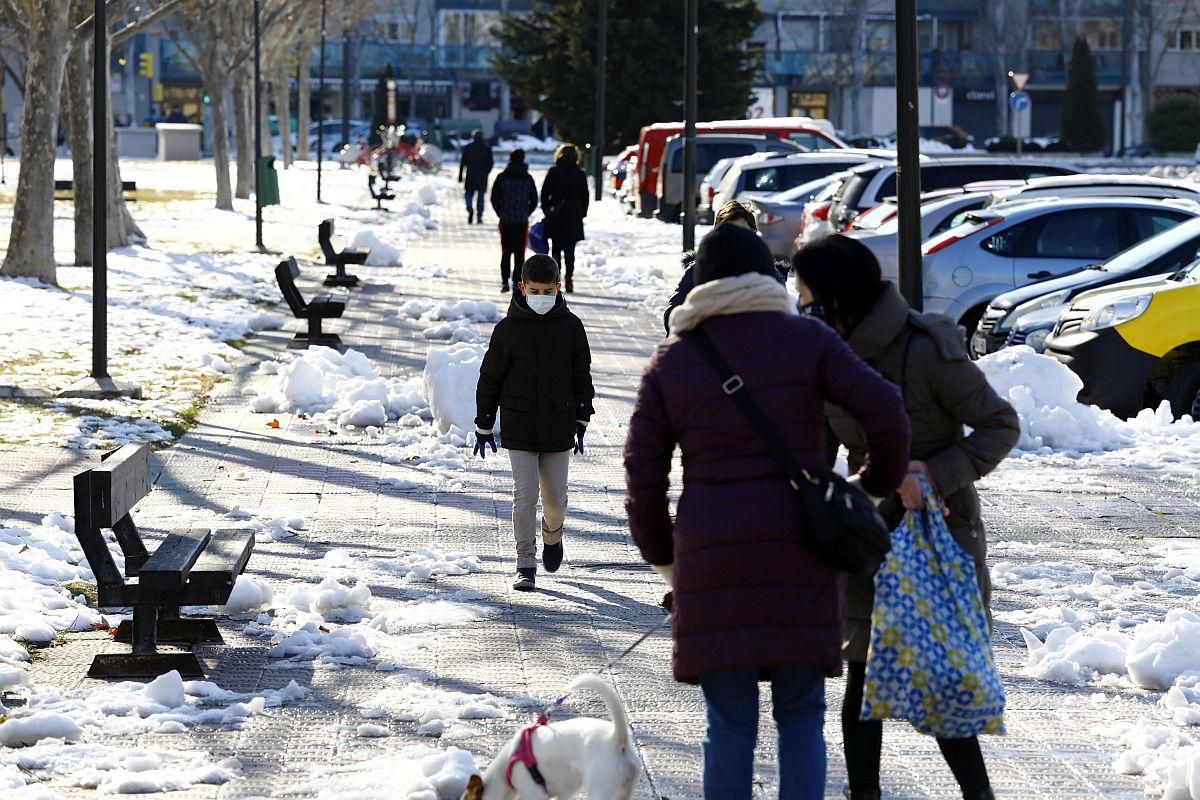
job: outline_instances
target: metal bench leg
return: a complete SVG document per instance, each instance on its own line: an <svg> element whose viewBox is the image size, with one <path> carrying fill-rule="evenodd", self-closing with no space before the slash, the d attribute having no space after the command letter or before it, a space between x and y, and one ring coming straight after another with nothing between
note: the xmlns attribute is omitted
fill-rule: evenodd
<svg viewBox="0 0 1200 800"><path fill-rule="evenodd" d="M336 349L341 349L343 345L339 336L335 334L322 332L322 318L309 316L307 334L296 334L290 342L289 347L295 349L305 349L311 345L324 346Z"/></svg>
<svg viewBox="0 0 1200 800"><path fill-rule="evenodd" d="M157 646L158 607L152 605L139 605L134 607L132 626L132 654L102 654L95 657L88 673L89 677L103 678L155 677L175 669L185 678L203 678L204 674L195 655L189 652L173 653L158 653Z"/></svg>
<svg viewBox="0 0 1200 800"><path fill-rule="evenodd" d="M204 642L224 643L215 619L207 618L180 618L178 607L167 606L159 609L157 624L157 637L158 641L195 643ZM125 643L133 643L133 625L129 619L120 623L114 636L115 641Z"/></svg>
<svg viewBox="0 0 1200 800"><path fill-rule="evenodd" d="M327 286L341 286L350 287L357 286L360 282L358 276L347 274L345 268L345 263L339 259L335 264L336 273L328 275L322 283Z"/></svg>

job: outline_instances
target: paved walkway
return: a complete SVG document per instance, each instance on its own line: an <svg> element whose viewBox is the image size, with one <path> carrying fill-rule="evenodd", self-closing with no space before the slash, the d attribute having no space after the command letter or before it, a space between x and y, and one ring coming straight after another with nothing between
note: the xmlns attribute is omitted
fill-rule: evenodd
<svg viewBox="0 0 1200 800"><path fill-rule="evenodd" d="M479 590L504 613L435 638L402 666L430 672L440 688L552 699L572 676L605 663L660 619L661 583L641 562L624 529L620 451L641 365L661 335L659 322L634 301L608 297L582 274L572 304L590 330L599 398L587 457L574 461L566 566L532 594L513 593L509 470L503 457L472 464L461 491L396 492L379 487L377 479L388 472L377 447L311 436L304 420L280 414L281 430L268 429L263 416L249 413L250 400L267 379L247 365L219 387L193 432L155 457L157 488L138 513L152 531L162 531L196 508L220 514L234 508L307 517L308 529L288 542L260 542L249 571L282 582L312 581L318 559L334 548L356 555L382 555L436 541L480 555L485 573L438 581L434 591ZM191 748L241 759L244 778L221 787L199 786L174 795L181 799L295 795L313 767L361 758L362 742L353 738L359 707L385 688L386 674L367 668L330 670L268 664L265 646L232 623L223 625L228 646L198 648L214 682L245 692L281 687L291 680L313 687L315 702L251 718L243 730L197 729L185 734ZM1140 779L1117 776L1110 770L1114 736L1100 728L1111 720L1157 713L1148 699L1052 687L1019 676L1024 651L1014 626L998 626L997 649L1009 691L1008 736L984 742L997 794L1005 798L1142 797ZM467 227L457 206L437 212L442 227L409 251L405 271L360 268L367 284L354 292L346 320L333 328L390 374L414 374L422 368L427 347L419 323L397 319L396 307L406 299L499 299L494 227ZM1046 559L1084 539L1104 539L1119 555L1145 546L1138 536L1175 535L1180 519L1196 520L1200 511L1190 498L1126 477L1110 495L1069 495L1052 486L986 495L991 536L1044 543ZM637 797L698 798L703 707L699 691L670 680L670 639L661 633L625 660L615 675L649 771ZM84 459L70 453L16 449L0 452L0 515L33 520L52 510L70 510L69 477ZM956 797L954 785L932 742L895 723L885 733L884 796L899 798ZM37 685L70 688L93 685L83 674L93 653L114 648L103 634L78 634L45 651L33 670ZM839 796L845 781L837 722L841 681L829 682L830 797ZM764 722L758 765L759 797L774 797L773 737ZM484 734L462 744L475 753L492 753L519 721L487 720ZM410 721L385 720L394 735L371 744L387 750L428 742ZM276 357L289 334L277 331L252 339L246 352L255 359ZM424 279L410 266L425 260L448 267L446 279ZM379 597L403 598L396 585L371 584ZM386 522L409 532L381 539L375 528ZM91 791L54 786L63 796L89 796ZM602 707L588 700L583 708L600 715ZM1000 608L1014 602L1000 593Z"/></svg>

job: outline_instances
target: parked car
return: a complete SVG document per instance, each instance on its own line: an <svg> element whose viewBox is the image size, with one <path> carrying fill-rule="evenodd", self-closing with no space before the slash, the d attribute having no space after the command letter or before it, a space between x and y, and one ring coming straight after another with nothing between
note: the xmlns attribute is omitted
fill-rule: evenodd
<svg viewBox="0 0 1200 800"><path fill-rule="evenodd" d="M1190 201L1103 197L1099 198L1049 199L996 207L969 213L965 222L923 243L925 311L948 315L973 332L989 302L1002 293L1024 285L1053 278L1105 259L1158 233L1173 220L1177 223L1200 214L1200 205Z"/></svg>
<svg viewBox="0 0 1200 800"><path fill-rule="evenodd" d="M627 177L630 162L636 154L636 146L628 146L606 164L610 180L610 190L616 197Z"/></svg>
<svg viewBox="0 0 1200 800"><path fill-rule="evenodd" d="M1121 283L1083 293L1075 298L1063 312L1046 344L1046 352L1072 369L1084 383L1077 399L1128 417L1167 400L1176 417L1187 414L1200 419L1200 314L1200 262L1196 262L1169 277Z"/></svg>
<svg viewBox="0 0 1200 800"><path fill-rule="evenodd" d="M726 158L734 158L762 152L780 152L795 153L802 152L799 146L769 134L705 134L696 136L696 185L691 189L698 194L702 180L716 162ZM675 136L668 140L663 151L663 159L660 169L659 193L656 204L658 218L670 222L678 221L684 200L684 141L682 136Z"/></svg>
<svg viewBox="0 0 1200 800"><path fill-rule="evenodd" d="M1077 174L1078 170L1070 166L1040 161L970 157L936 158L922 155L920 165L922 193L943 188L963 187L972 182L999 180L1022 180L1057 175ZM831 224L838 230L845 230L859 214L879 204L884 198L896 195L896 161L868 164L852 170L854 174L844 185L839 195L835 196L829 217Z"/></svg>
<svg viewBox="0 0 1200 800"><path fill-rule="evenodd" d="M896 216L897 205L894 197L889 199L882 204L862 214L852 225L847 235L859 240L877 256L885 279L898 281L898 247L899 225ZM970 192L955 191L947 193L931 193L932 197L921 205L921 240L925 241L963 222L969 212L980 210L992 195L988 192Z"/></svg>
<svg viewBox="0 0 1200 800"><path fill-rule="evenodd" d="M995 190L987 205L992 205L1017 199L1048 197L1106 196L1190 199L1200 201L1200 186L1192 182L1129 174L1079 174L1038 178Z"/></svg>
<svg viewBox="0 0 1200 800"><path fill-rule="evenodd" d="M1025 344L1040 352L1044 350L1046 341L1060 316L1072 299L1086 291L1139 279L1156 279L1176 272L1196 261L1200 247L1200 217L1176 223L1173 213L1165 211L1156 215L1136 213L1135 223L1163 228L1161 232L1099 264L1086 267L1076 272L1001 294L989 304L971 340L972 353L978 358L1008 346Z"/></svg>
<svg viewBox="0 0 1200 800"><path fill-rule="evenodd" d="M741 157L732 157L718 160L705 176L701 183L697 208L697 221L703 224L712 224L715 213L713 200L717 186L731 167Z"/></svg>
<svg viewBox="0 0 1200 800"><path fill-rule="evenodd" d="M853 173L849 171L845 173L840 173L806 203L801 216L800 227L794 242L794 247L799 248L811 241L831 234L836 231L829 219L829 214L833 204L833 200L851 177Z"/></svg>
<svg viewBox="0 0 1200 800"><path fill-rule="evenodd" d="M835 137L833 125L828 121L801 117L783 117L746 120L724 120L696 124L697 134L728 134L733 133L770 134L782 140L788 140L806 150L840 149L846 146ZM666 122L645 126L640 130L638 146L639 170L639 195L635 198L640 216L650 217L656 210L657 197L662 193L659 188L659 172L667 139L683 134L683 122Z"/></svg>
<svg viewBox="0 0 1200 800"><path fill-rule="evenodd" d="M789 154L763 153L736 159L722 179L710 202L717 209L730 200L739 200L769 196L873 160L895 157L893 153L882 151L840 150L815 153L806 152Z"/></svg>
<svg viewBox="0 0 1200 800"><path fill-rule="evenodd" d="M825 176L777 194L745 201L746 206L755 217L762 238L775 258L787 258L794 252L796 238L800 234L806 207L824 192L835 186L849 173L844 172Z"/></svg>

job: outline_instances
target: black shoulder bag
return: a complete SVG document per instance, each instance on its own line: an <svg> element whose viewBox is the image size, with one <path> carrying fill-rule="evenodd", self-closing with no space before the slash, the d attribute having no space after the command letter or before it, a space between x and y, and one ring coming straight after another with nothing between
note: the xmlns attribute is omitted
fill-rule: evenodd
<svg viewBox="0 0 1200 800"><path fill-rule="evenodd" d="M798 463L758 405L745 390L743 379L733 372L705 331L697 328L690 335L721 379L723 392L732 398L753 428L763 438L799 496L804 510L809 545L826 564L838 570L865 575L873 574L890 549L890 536L886 522L867 495L831 470L809 470Z"/></svg>

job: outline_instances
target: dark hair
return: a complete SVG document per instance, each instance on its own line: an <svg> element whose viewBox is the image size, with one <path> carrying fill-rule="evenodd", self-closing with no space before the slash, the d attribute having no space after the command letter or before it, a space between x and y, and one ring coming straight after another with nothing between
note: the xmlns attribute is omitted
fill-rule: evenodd
<svg viewBox="0 0 1200 800"><path fill-rule="evenodd" d="M734 225L718 225L702 239L696 253L694 271L694 278L697 285L711 281L752 273L767 275L778 278L769 250L761 238L753 231Z"/></svg>
<svg viewBox="0 0 1200 800"><path fill-rule="evenodd" d="M474 129L472 132L472 139L475 141L483 141L483 133L481 129Z"/></svg>
<svg viewBox="0 0 1200 800"><path fill-rule="evenodd" d="M812 242L797 250L792 259L792 266L798 280L803 281L824 308L826 321L844 334L849 334L876 305L885 287L878 261L870 249L858 241L840 234L835 234Z"/></svg>
<svg viewBox="0 0 1200 800"><path fill-rule="evenodd" d="M535 254L526 260L522 266L522 283L542 283L557 284L559 279L559 265L551 256L543 254Z"/></svg>
<svg viewBox="0 0 1200 800"><path fill-rule="evenodd" d="M758 227L756 219L743 204L735 200L729 200L716 213L714 217L714 227L732 221L743 221L754 231L758 231Z"/></svg>
<svg viewBox="0 0 1200 800"><path fill-rule="evenodd" d="M579 161L579 155L578 150L575 145L568 143L564 143L557 148L555 154L555 163L568 163L577 165Z"/></svg>
<svg viewBox="0 0 1200 800"><path fill-rule="evenodd" d="M510 152L509 159L510 163L525 163L525 150L518 148Z"/></svg>

